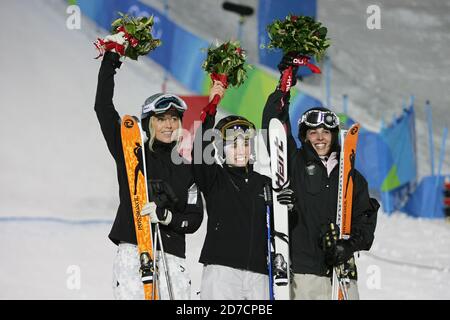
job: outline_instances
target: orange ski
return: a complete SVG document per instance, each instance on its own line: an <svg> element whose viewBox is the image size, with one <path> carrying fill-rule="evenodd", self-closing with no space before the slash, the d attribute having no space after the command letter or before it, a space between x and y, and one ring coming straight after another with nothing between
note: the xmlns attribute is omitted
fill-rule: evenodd
<svg viewBox="0 0 450 320"><path fill-rule="evenodd" d="M336 224L339 229L339 235L341 239L349 239L351 232L352 207L353 191L353 181L355 166L356 149L357 145L358 135L360 129L360 125L356 123L348 130L341 130L341 148L339 166L339 179L338 198ZM342 300L346 299L345 284L341 276L343 266L333 268L332 295L332 300Z"/></svg>
<svg viewBox="0 0 450 320"><path fill-rule="evenodd" d="M342 210L342 216L341 237L346 238L350 237L351 229L352 207L353 183L353 179L355 166L355 162L357 142L360 125L355 123L349 130L345 138L344 149L344 168L343 187Z"/></svg>
<svg viewBox="0 0 450 320"><path fill-rule="evenodd" d="M134 221L140 261L140 273L144 288L144 295L146 300L158 300L158 294L156 288L156 279L154 279L154 270L155 266L153 248L153 244L151 226L149 216L141 216L141 210L144 204L148 201L147 186L145 171L145 158L142 143L141 130L137 118L127 115L123 117L121 127L121 135L123 151L126 167Z"/></svg>

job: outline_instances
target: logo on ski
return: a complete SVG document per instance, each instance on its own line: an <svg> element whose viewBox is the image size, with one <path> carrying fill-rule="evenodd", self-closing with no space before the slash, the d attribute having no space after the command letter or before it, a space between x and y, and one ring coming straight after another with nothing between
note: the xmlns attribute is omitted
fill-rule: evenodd
<svg viewBox="0 0 450 320"><path fill-rule="evenodd" d="M350 131L350 134L353 135L354 135L358 132L359 128L358 126L354 126L356 127L352 127Z"/></svg>
<svg viewBox="0 0 450 320"><path fill-rule="evenodd" d="M350 169L348 173L346 186L345 193L344 197L347 198L347 193L350 180L351 178L353 181L353 173L355 169L355 162L356 154L354 148L353 150L352 148L351 153L349 156Z"/></svg>
<svg viewBox="0 0 450 320"><path fill-rule="evenodd" d="M135 195L133 197L135 212L136 210L135 217L138 230L142 230L143 229L142 224L142 218L140 212L141 211L140 200L139 196Z"/></svg>
<svg viewBox="0 0 450 320"><path fill-rule="evenodd" d="M283 142L276 138L275 143L277 147L277 166L276 179L276 183L279 189L281 189L285 186L286 182L285 177L286 172L285 174L284 166L285 160L283 156L284 150L284 146Z"/></svg>
<svg viewBox="0 0 450 320"><path fill-rule="evenodd" d="M144 174L144 169L142 161L143 159L142 147L139 142L136 142L135 147L133 151L135 156L136 156L137 162L135 169L134 182L134 195L136 195L137 191L137 185L139 174L140 172L143 176Z"/></svg>
<svg viewBox="0 0 450 320"><path fill-rule="evenodd" d="M130 119L126 119L128 120L125 120L124 124L126 128L130 129L131 128L134 126L134 121Z"/></svg>

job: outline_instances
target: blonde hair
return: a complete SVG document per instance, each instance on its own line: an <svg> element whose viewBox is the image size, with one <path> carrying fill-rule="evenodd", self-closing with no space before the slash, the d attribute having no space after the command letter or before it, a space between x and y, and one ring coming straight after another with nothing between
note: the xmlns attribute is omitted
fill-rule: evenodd
<svg viewBox="0 0 450 320"><path fill-rule="evenodd" d="M148 146L150 151L154 152L153 146L156 139L156 133L153 127L153 121L157 118L153 116L149 118L148 124L148 128L150 136L148 142ZM178 149L181 143L182 137L182 123L181 118L178 118L178 125L179 123L178 129L173 132L172 135L175 134L176 136L176 143L174 147L174 149Z"/></svg>

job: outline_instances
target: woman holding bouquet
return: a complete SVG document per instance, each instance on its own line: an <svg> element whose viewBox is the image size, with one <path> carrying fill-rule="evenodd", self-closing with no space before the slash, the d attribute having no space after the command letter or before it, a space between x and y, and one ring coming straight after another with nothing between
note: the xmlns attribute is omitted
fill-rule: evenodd
<svg viewBox="0 0 450 320"><path fill-rule="evenodd" d="M199 261L204 264L200 294L202 300L261 300L269 298L269 280L267 274L266 228L266 209L263 188L270 180L253 170L251 148L256 127L245 118L237 116L228 116L220 120L215 127L216 133L214 142L216 151L212 156L217 161L211 161L204 156L210 142L202 140L202 135L213 129L215 121L215 109L214 96L222 97L226 89L220 81L215 81L210 92L210 103L205 109L202 125L197 132L192 153L194 178L196 183L205 196L208 217L207 232ZM195 149L201 149L202 159L195 159Z"/></svg>
<svg viewBox="0 0 450 320"><path fill-rule="evenodd" d="M290 216L291 269L294 273L291 294L294 299L332 299L332 269L343 264L350 280L346 285L349 299L358 299L357 277L354 253L361 250L369 250L374 238L377 211L380 204L374 199L370 198L367 183L363 176L356 169L353 178L354 183L351 234L349 240L338 239L337 227L335 227L339 176L339 143L338 139L339 119L335 113L326 108L314 107L304 113L298 121L299 127L298 136L303 146L298 149L290 127L289 110L290 88L295 85L298 67L305 66L317 74L321 71L309 62L309 57L304 54L322 54L328 45L325 40L326 28L306 17L289 17L284 23L277 21L269 27L269 32L274 32L282 38L272 35L275 45L286 52L278 67L281 74L278 86L268 99L263 113L262 128L268 129L270 118L278 118L284 123L287 131L288 145L290 185L293 189L296 201L295 213ZM298 35L297 41L288 38L292 36ZM277 32L288 28L290 32ZM288 47L296 42L298 47ZM298 45L307 43L308 47Z"/></svg>
<svg viewBox="0 0 450 320"><path fill-rule="evenodd" d="M148 139L144 146L146 169L150 196L157 203L148 203L142 210L144 214L149 214L152 223L159 223L174 299L190 299L190 279L185 260L185 234L195 232L202 222L203 212L201 197L193 180L190 166L185 164L175 165L172 161L171 155L176 152L180 136L181 122L183 114L187 107L183 100L176 95L158 93L146 99L142 108L142 127L146 132ZM95 105L95 111L109 150L115 161L118 175L120 204L109 237L118 247L113 269L113 294L116 299L144 299L144 289L139 271L140 267L135 229L125 164L122 150L121 133L121 119L113 104L114 76L121 65L120 55L138 59L136 55L132 56L125 54L131 45L130 36L121 30L97 44L104 50L100 52L103 57L99 73ZM161 299L169 299L169 291L165 280L161 278L159 295ZM163 266L157 261L161 275ZM134 39L135 44L139 41Z"/></svg>
<svg viewBox="0 0 450 320"><path fill-rule="evenodd" d="M211 74L213 82L210 92L209 103L203 110L201 116L202 123L196 134L192 151L192 165L195 181L205 196L208 217L207 232L199 261L204 264L201 287L201 300L260 300L269 298L269 283L267 266L266 225L266 206L264 196L264 187L270 180L253 170L253 147L255 132L255 125L243 117L232 115L223 118L214 126L217 105L223 96L228 85L239 86L246 79L245 54L236 42L227 42L215 48L209 48L206 60L203 65L204 69ZM214 139L212 145L209 137L212 132Z"/></svg>

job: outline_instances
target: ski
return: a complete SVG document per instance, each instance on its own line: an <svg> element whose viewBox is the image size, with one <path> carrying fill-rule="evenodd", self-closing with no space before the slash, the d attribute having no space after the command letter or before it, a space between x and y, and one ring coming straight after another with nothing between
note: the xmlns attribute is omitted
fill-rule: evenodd
<svg viewBox="0 0 450 320"><path fill-rule="evenodd" d="M287 206L280 204L277 200L278 193L282 188L287 187L289 183L288 178L287 155L287 143L286 132L284 127L280 120L276 119L271 119L269 126L269 139L273 196L273 223L274 229L273 233L274 237L274 253L272 261L273 269L273 292L275 300L290 300L290 268L288 212Z"/></svg>
<svg viewBox="0 0 450 320"><path fill-rule="evenodd" d="M339 229L339 238L344 239L349 239L351 232L352 204L353 188L353 180L355 165L356 150L360 124L354 124L347 130L340 130L340 136L341 146L339 164L339 179L336 224ZM347 300L347 287L348 279L345 274L344 266L343 265L333 268L332 287L332 300Z"/></svg>
<svg viewBox="0 0 450 320"><path fill-rule="evenodd" d="M266 217L267 239L267 262L269 281L269 299L274 301L273 282L273 274L272 255L273 251L272 250L272 231L271 224L272 226L271 217L271 209L270 209L273 205L272 192L272 188L269 182L264 187L264 195L266 207Z"/></svg>
<svg viewBox="0 0 450 320"><path fill-rule="evenodd" d="M149 215L141 216L141 210L143 206L148 200L145 159L143 146L142 131L140 127L139 120L135 117L127 115L123 117L121 125L121 135L124 158L126 166L129 187L135 228L140 262L140 273L144 289L144 296L146 300L158 300L158 293L156 289L155 268L152 233Z"/></svg>

